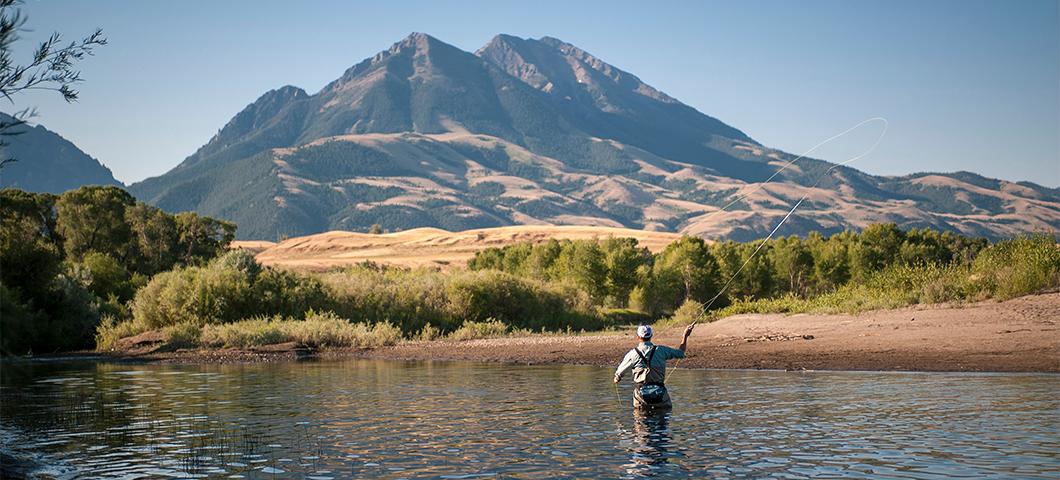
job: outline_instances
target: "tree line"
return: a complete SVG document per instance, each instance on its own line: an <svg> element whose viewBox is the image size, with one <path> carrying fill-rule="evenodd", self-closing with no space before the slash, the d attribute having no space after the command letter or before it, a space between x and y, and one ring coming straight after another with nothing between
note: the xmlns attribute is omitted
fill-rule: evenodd
<svg viewBox="0 0 1060 480"><path fill-rule="evenodd" d="M735 299L768 298L792 294L807 297L832 291L849 282L862 282L877 272L896 265L914 265L968 263L988 244L987 240L927 229L901 230L895 223L871 224L860 232L846 231L829 236L812 233L805 238L794 236L779 238L768 242L758 241L742 243L731 241L710 243L698 237L682 237L654 255L631 238L609 238L589 240L552 240L539 244L523 243L480 251L469 263L469 269L476 270L493 269L550 282L571 283L586 291L598 306L614 308L629 308L657 316L670 314L688 299L722 308Z"/></svg>
<svg viewBox="0 0 1060 480"><path fill-rule="evenodd" d="M479 251L464 270L408 269L371 264L314 273L263 268L248 251L228 250L236 229L234 224L187 212L172 215L138 201L120 188L91 186L56 195L0 189L0 354L23 354L92 347L111 348L120 339L149 330L160 330L172 345L216 344L215 325L225 325L233 344L264 342L271 338L361 338L351 333L384 324L383 335L430 339L445 335L462 338L516 331L590 330L669 317L681 321L705 318L705 306L728 313L763 311L842 311L859 308L892 308L913 303L1011 297L1060 286L1060 251L1053 236L1024 237L989 245L986 240L925 229L901 230L894 224L873 224L863 230L741 243L682 237L655 254L628 237L522 243ZM336 317L361 327L337 330Z"/></svg>

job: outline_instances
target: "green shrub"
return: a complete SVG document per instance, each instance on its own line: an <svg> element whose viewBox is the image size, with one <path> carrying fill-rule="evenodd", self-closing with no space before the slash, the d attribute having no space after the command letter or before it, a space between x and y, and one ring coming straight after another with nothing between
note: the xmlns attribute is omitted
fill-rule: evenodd
<svg viewBox="0 0 1060 480"><path fill-rule="evenodd" d="M370 325L366 323L352 323L329 312L319 314L309 314L304 321L287 321L281 323L281 330L287 335L288 340L311 346L322 347L376 347L395 344L402 339L402 333L399 328L388 322L377 323Z"/></svg>
<svg viewBox="0 0 1060 480"><path fill-rule="evenodd" d="M132 303L133 318L151 328L156 328L188 322L202 324L231 322L257 311L257 304L251 296L252 288L251 280L246 273L234 269L209 267L191 267L163 272L153 277L149 283L137 293Z"/></svg>
<svg viewBox="0 0 1060 480"><path fill-rule="evenodd" d="M328 309L355 322L389 322L399 327L405 333L410 335L421 330L428 324L446 331L454 328L455 324L449 311L446 283L450 274L426 270L383 269L370 266L358 266L343 271L324 274L317 277L323 284L331 297Z"/></svg>
<svg viewBox="0 0 1060 480"><path fill-rule="evenodd" d="M414 337L413 335L413 340L422 341L430 341L435 340L442 337L442 333L441 330L435 327L428 324L423 327Z"/></svg>
<svg viewBox="0 0 1060 480"><path fill-rule="evenodd" d="M206 325L201 328L200 344L207 347L226 347L245 348L257 346L291 342L322 348L357 347L376 347L395 344L402 339L401 330L389 323L379 323L372 325L361 323L352 323L330 312L321 314L310 314L306 320L284 319L279 317L250 319L232 323L215 325Z"/></svg>
<svg viewBox="0 0 1060 480"><path fill-rule="evenodd" d="M207 324L202 326L200 340L201 344L206 347L222 347L245 348L255 346L283 343L288 341L280 327L281 319L258 318L223 324Z"/></svg>
<svg viewBox="0 0 1060 480"><path fill-rule="evenodd" d="M326 308L330 306L331 299L324 285L316 278L284 271L260 269L249 254L243 251L233 251L202 267L190 267L163 272L152 278L145 287L138 291L132 303L132 316L150 328L158 328L188 322L201 325L231 322L250 317L277 315L295 317L312 308Z"/></svg>
<svg viewBox="0 0 1060 480"><path fill-rule="evenodd" d="M1044 235L1022 237L997 243L979 251L978 257L970 264L896 264L871 274L863 283L847 283L833 292L810 298L802 298L792 295L768 299L754 299L739 301L720 312L723 316L744 313L855 313L869 310L901 308L910 305L983 300L991 297L1000 300L1060 287L1060 250L1052 237Z"/></svg>
<svg viewBox="0 0 1060 480"><path fill-rule="evenodd" d="M167 326L162 329L162 334L165 340L167 350L172 350L198 347L202 329L198 324L191 322L185 322L179 324Z"/></svg>
<svg viewBox="0 0 1060 480"><path fill-rule="evenodd" d="M688 325L692 323L706 323L712 320L706 310L705 305L693 299L688 299L677 309L667 323L673 325Z"/></svg>
<svg viewBox="0 0 1060 480"><path fill-rule="evenodd" d="M140 334L151 329L141 322L134 320L119 321L114 316L104 316L101 322L97 327L95 333L95 342L97 351L111 351L116 345L118 340Z"/></svg>
<svg viewBox="0 0 1060 480"><path fill-rule="evenodd" d="M986 292L989 296L1000 299L1005 299L1037 292L1060 286L1060 249L1055 238L1045 234L1027 237L1021 237L992 245L981 251L972 265L972 276L970 280L973 289Z"/></svg>
<svg viewBox="0 0 1060 480"><path fill-rule="evenodd" d="M447 338L451 340L462 341L475 339L499 337L507 335L509 327L499 320L490 319L482 322L472 321L464 322L458 329L450 333Z"/></svg>

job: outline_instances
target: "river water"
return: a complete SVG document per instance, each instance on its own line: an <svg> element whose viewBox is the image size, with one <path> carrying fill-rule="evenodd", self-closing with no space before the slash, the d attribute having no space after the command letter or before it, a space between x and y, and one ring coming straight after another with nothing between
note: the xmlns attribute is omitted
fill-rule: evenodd
<svg viewBox="0 0 1060 480"><path fill-rule="evenodd" d="M612 387L610 369L584 366L518 366L474 363L349 360L245 365L151 365L80 361L5 363L0 372L0 431L6 452L36 459L46 474L59 478L479 478L678 478L701 477L852 478L1055 477L1060 471L1060 375L730 371L676 370L668 381L676 409L664 416L636 417L631 410L631 386Z"/></svg>

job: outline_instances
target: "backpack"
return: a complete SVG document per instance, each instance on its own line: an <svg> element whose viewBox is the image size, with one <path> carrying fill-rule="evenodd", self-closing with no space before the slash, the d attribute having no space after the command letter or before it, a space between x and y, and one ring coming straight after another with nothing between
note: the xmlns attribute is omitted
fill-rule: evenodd
<svg viewBox="0 0 1060 480"><path fill-rule="evenodd" d="M639 389L641 399L647 403L652 404L660 403L665 399L666 393L666 387L660 382L653 382L649 380L651 376L652 370L651 360L652 360L656 351L656 346L649 347L647 355L641 353L638 349L634 348L634 350L645 364L647 368L634 373L634 382L640 384Z"/></svg>

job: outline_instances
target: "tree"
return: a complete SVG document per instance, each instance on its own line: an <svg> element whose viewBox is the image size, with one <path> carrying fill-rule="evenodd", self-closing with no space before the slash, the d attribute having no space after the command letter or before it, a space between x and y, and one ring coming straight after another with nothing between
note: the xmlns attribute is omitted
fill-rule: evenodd
<svg viewBox="0 0 1060 480"><path fill-rule="evenodd" d="M178 233L178 254L181 261L186 264L190 264L198 260L208 260L221 254L234 239L236 227L233 223L208 217L200 216L193 212L183 212L175 215Z"/></svg>
<svg viewBox="0 0 1060 480"><path fill-rule="evenodd" d="M603 241L601 245L604 255L604 260L606 271L606 286L607 296L614 306L624 307L628 305L631 291L639 283L638 270L642 265L650 265L652 258L651 253L645 248L638 248L638 241L633 238L616 238L612 237Z"/></svg>
<svg viewBox="0 0 1060 480"><path fill-rule="evenodd" d="M56 91L68 102L76 101L79 93L73 87L82 80L79 71L75 69L76 63L93 54L94 49L107 43L102 30L97 28L92 34L79 40L64 44L59 33L53 33L37 47L29 63L21 65L13 59L13 46L19 39L19 32L23 30L26 18L17 7L19 0L0 0L0 95L14 104L14 96L27 91L38 90ZM8 120L0 120L0 148L9 145L5 138L23 133L20 127L35 113L30 109L23 109ZM0 168L17 159L0 157Z"/></svg>
<svg viewBox="0 0 1060 480"><path fill-rule="evenodd" d="M726 294L730 297L765 297L771 293L773 284L773 270L770 258L771 245L762 245L760 241L749 243L738 243L732 240L713 245L712 252L719 264L721 277L726 280L732 279Z"/></svg>
<svg viewBox="0 0 1060 480"><path fill-rule="evenodd" d="M557 280L570 280L576 285L588 293L595 300L603 299L606 293L606 282L607 270L604 260L604 254L596 240L578 240L564 243L562 249L554 265L553 274Z"/></svg>
<svg viewBox="0 0 1060 480"><path fill-rule="evenodd" d="M525 270L531 277L542 280L548 279L551 272L556 261L563 249L562 243L555 239L552 239L542 244L535 245L529 256L526 260Z"/></svg>
<svg viewBox="0 0 1060 480"><path fill-rule="evenodd" d="M369 234L378 235L383 233L383 229L381 225L377 223L372 225L371 226L368 232Z"/></svg>
<svg viewBox="0 0 1060 480"><path fill-rule="evenodd" d="M108 254L123 263L134 253L132 231L125 217L127 208L136 204L135 199L123 189L113 186L86 186L62 194L56 203L58 232L63 237L65 253L68 258L79 263L86 254L93 251Z"/></svg>
<svg viewBox="0 0 1060 480"><path fill-rule="evenodd" d="M881 270L897 261L901 245L905 241L906 235L895 223L886 223L884 224L871 224L862 231L853 245L851 252L851 272L854 278L864 281L871 273Z"/></svg>
<svg viewBox="0 0 1060 480"><path fill-rule="evenodd" d="M791 236L786 238L779 238L773 243L771 251L773 268L775 272L776 284L778 288L801 295L806 295L809 282L814 269L814 259L807 246L798 236Z"/></svg>
<svg viewBox="0 0 1060 480"><path fill-rule="evenodd" d="M657 257L653 269L655 295L660 303L658 307L670 312L689 298L706 304L719 292L720 276L717 261L702 238L686 236L668 245Z"/></svg>
<svg viewBox="0 0 1060 480"><path fill-rule="evenodd" d="M3 189L0 193L0 241L0 283L12 290L11 294L16 295L21 290L21 296L34 296L38 293L48 291L53 280L60 271L61 251L55 228L54 204L56 196L48 194L36 194L14 189Z"/></svg>
<svg viewBox="0 0 1060 480"><path fill-rule="evenodd" d="M125 219L131 230L137 254L134 271L147 275L151 275L170 268L178 261L179 255L178 244L180 235L175 217L164 212L157 208L140 202L126 209Z"/></svg>
<svg viewBox="0 0 1060 480"><path fill-rule="evenodd" d="M95 252L89 252L80 265L88 276L86 288L100 298L105 299L112 295L123 301L131 300L135 292L134 287L130 281L131 276L124 266L108 254Z"/></svg>
<svg viewBox="0 0 1060 480"><path fill-rule="evenodd" d="M811 234L808 241L814 261L814 281L817 291L830 291L847 282L850 278L849 248L857 236L848 230L825 239L817 234Z"/></svg>

